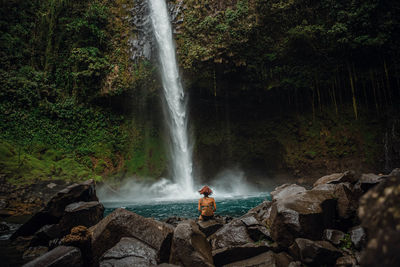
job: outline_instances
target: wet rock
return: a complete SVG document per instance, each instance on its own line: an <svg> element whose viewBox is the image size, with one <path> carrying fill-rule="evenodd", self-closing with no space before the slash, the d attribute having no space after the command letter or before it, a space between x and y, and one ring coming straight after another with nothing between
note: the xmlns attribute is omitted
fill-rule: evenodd
<svg viewBox="0 0 400 267"><path fill-rule="evenodd" d="M331 229L327 229L324 231L323 238L323 239L329 241L333 244L335 245L339 245L340 244L342 239L343 239L345 235L342 231Z"/></svg>
<svg viewBox="0 0 400 267"><path fill-rule="evenodd" d="M83 259L84 263L85 266L89 266L92 265L92 261L91 240L91 234L89 230L84 226L79 226L72 228L70 234L67 235L61 239L59 243L62 245L67 246L71 246L78 247L81 251L83 255Z"/></svg>
<svg viewBox="0 0 400 267"><path fill-rule="evenodd" d="M301 190L295 193L290 192L291 190L287 194L283 191L279 193L282 196L286 195L286 197L278 198L272 204L270 217L267 220L267 225L269 226L272 239L277 242L280 246L289 247L296 237L303 237L313 239L321 239L324 229L332 228L335 221L336 211L336 198L331 192L327 191L315 190L305 191Z"/></svg>
<svg viewBox="0 0 400 267"><path fill-rule="evenodd" d="M314 241L306 239L301 238L297 238L289 249L293 257L308 265L316 266L329 265L329 266L334 265L336 261L342 254L341 252L330 243L326 241Z"/></svg>
<svg viewBox="0 0 400 267"><path fill-rule="evenodd" d="M113 266L132 266L145 267L155 265L157 264L157 251L148 245L141 241L135 238L129 238L123 237L116 245L104 253L100 260L100 267Z"/></svg>
<svg viewBox="0 0 400 267"><path fill-rule="evenodd" d="M315 187L322 184L336 184L348 182L349 183L353 183L357 182L357 178L355 177L355 173L352 171L345 171L347 172L339 173L335 173L330 175L324 176L319 179L314 183L313 187Z"/></svg>
<svg viewBox="0 0 400 267"><path fill-rule="evenodd" d="M24 267L38 267L38 266L42 267L71 266L78 267L83 266L83 263L81 253L79 249L74 247L60 246L44 254L32 261L24 265Z"/></svg>
<svg viewBox="0 0 400 267"><path fill-rule="evenodd" d="M170 254L171 241L174 229L172 226L152 219L146 218L129 211L120 208L111 213L97 224L89 229L92 234L92 244L91 242L93 257L94 261L98 260L103 253L118 243L122 237L133 237L147 244L157 251L158 258L158 262L167 262Z"/></svg>
<svg viewBox="0 0 400 267"><path fill-rule="evenodd" d="M269 233L266 227L263 225L256 219L254 214L249 213L239 218L233 220L225 225L212 235L209 238L213 250L229 247L241 246L249 243L253 243L261 240L265 240L269 239Z"/></svg>
<svg viewBox="0 0 400 267"><path fill-rule="evenodd" d="M205 235L201 232L197 224L193 221L186 221L179 224L176 228L174 232L171 250L170 263L186 266L214 266L213 259L211 251L211 247L207 240Z"/></svg>
<svg viewBox="0 0 400 267"><path fill-rule="evenodd" d="M306 190L305 188L295 184L285 184L275 188L276 189L272 192L271 193L272 199L273 201L277 201L282 200L288 197L295 195L299 193L305 192Z"/></svg>
<svg viewBox="0 0 400 267"><path fill-rule="evenodd" d="M171 225L175 227L181 222L185 220L185 218L184 218L173 216L174 217L170 217L162 221L164 222Z"/></svg>
<svg viewBox="0 0 400 267"><path fill-rule="evenodd" d="M14 233L11 238L14 239L19 236L27 236L32 235L38 230L45 225L53 224L57 224L60 220L64 212L66 206L72 203L82 201L88 202L89 201L98 201L95 190L95 184L93 180L89 180L83 183L71 185L64 189L60 191L47 203L46 207L41 210L33 216Z"/></svg>
<svg viewBox="0 0 400 267"><path fill-rule="evenodd" d="M197 222L198 225L200 230L208 237L213 234L223 226L223 223L220 222L216 220L209 220L207 221L201 221Z"/></svg>
<svg viewBox="0 0 400 267"><path fill-rule="evenodd" d="M347 255L342 257L341 257L337 259L335 267L350 267L358 265L356 260L353 256L349 255Z"/></svg>
<svg viewBox="0 0 400 267"><path fill-rule="evenodd" d="M398 251L398 245L400 242L400 208L399 204L400 194L400 177L388 177L365 194L360 200L360 205L358 213L361 220L361 224L368 234L367 248L363 252L361 263L364 266L397 266L400 261L400 255Z"/></svg>
<svg viewBox="0 0 400 267"><path fill-rule="evenodd" d="M292 260L292 259L288 254L284 252L277 254L273 253L272 251L268 251L268 252L263 253L254 257L244 260L224 265L224 267L255 267L253 266L262 267L287 267Z"/></svg>
<svg viewBox="0 0 400 267"><path fill-rule="evenodd" d="M337 201L337 213L340 219L348 220L352 220L356 215L358 207L358 200L361 195L358 191L354 190L353 184L345 183L339 184L322 184L317 186L312 189L312 191L325 191L332 195Z"/></svg>
<svg viewBox="0 0 400 267"><path fill-rule="evenodd" d="M23 254L22 258L25 260L30 261L48 252L48 248L44 246L38 246L36 247L29 247Z"/></svg>
<svg viewBox="0 0 400 267"><path fill-rule="evenodd" d="M9 230L10 232L10 227L4 222L0 222L0 234L3 234L8 232Z"/></svg>
<svg viewBox="0 0 400 267"><path fill-rule="evenodd" d="M93 226L97 223L103 218L104 210L104 206L97 201L92 201L90 202L78 202L70 204L65 208L65 212L61 219L59 223L60 227L62 230L63 234L69 233L71 229L75 226L81 225L87 227Z"/></svg>
<svg viewBox="0 0 400 267"><path fill-rule="evenodd" d="M351 240L355 247L355 248L359 249L364 246L364 245L366 241L366 234L364 230L361 226L357 226L350 229L349 232Z"/></svg>
<svg viewBox="0 0 400 267"><path fill-rule="evenodd" d="M264 201L264 202L252 209L247 213L250 213L255 214L256 218L261 222L264 222L270 215L272 203L271 201Z"/></svg>
<svg viewBox="0 0 400 267"><path fill-rule="evenodd" d="M358 182L357 181L356 187L361 189L364 192L366 192L381 182L385 177L381 175L378 175L371 173L367 174L362 174L362 175Z"/></svg>
<svg viewBox="0 0 400 267"><path fill-rule="evenodd" d="M41 245L48 246L49 241L61 237L61 229L58 224L53 224L51 225L46 225L41 228L35 233L31 243L32 246L37 246Z"/></svg>
<svg viewBox="0 0 400 267"><path fill-rule="evenodd" d="M255 243L249 243L242 245L237 245L233 247L226 247L217 249L212 251L215 266L221 266L235 262L244 260L253 257L269 250L271 246L266 242L259 242Z"/></svg>

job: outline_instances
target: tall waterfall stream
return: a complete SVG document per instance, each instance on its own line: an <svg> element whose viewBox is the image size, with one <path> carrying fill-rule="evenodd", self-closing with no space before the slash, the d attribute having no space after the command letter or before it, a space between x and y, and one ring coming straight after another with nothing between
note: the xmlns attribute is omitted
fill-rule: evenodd
<svg viewBox="0 0 400 267"><path fill-rule="evenodd" d="M149 0L152 24L157 43L160 63L164 97L165 114L171 140L170 149L172 164L172 172L173 178L180 190L181 194L189 196L194 194L192 168L192 150L188 133L188 116L186 108L186 101L184 91L181 84L175 54L175 48L172 35L172 29L167 6L165 0Z"/></svg>

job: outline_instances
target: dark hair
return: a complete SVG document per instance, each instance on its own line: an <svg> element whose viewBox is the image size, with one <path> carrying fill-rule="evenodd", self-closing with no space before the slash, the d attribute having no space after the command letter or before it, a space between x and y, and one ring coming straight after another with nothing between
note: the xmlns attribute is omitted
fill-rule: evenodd
<svg viewBox="0 0 400 267"><path fill-rule="evenodd" d="M204 196L207 197L210 195L207 193L203 193Z"/></svg>

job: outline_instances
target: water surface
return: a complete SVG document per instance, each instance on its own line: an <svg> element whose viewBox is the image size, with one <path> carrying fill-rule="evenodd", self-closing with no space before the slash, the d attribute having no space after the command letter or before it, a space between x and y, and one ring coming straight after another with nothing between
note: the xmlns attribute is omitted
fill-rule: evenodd
<svg viewBox="0 0 400 267"><path fill-rule="evenodd" d="M199 213L197 210L198 200L192 199L191 200L161 201L160 200L151 202L122 202L124 201L103 202L105 209L105 217L114 210L121 207L145 217L154 218L158 220L162 220L174 216L193 219L198 217ZM265 201L270 199L270 195L267 193L262 193L257 195L243 196L220 198L215 198L217 207L217 211L216 214L223 216L239 217L243 215L253 208Z"/></svg>

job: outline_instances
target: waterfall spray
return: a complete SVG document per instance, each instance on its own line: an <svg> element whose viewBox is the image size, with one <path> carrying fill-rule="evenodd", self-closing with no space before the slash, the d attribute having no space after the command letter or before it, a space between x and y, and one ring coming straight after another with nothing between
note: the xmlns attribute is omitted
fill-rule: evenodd
<svg viewBox="0 0 400 267"><path fill-rule="evenodd" d="M171 154L173 178L175 183L179 186L181 193L185 195L193 195L192 158L192 149L189 142L188 129L188 116L187 116L185 95L181 84L176 59L174 42L173 44L172 30L167 7L165 0L149 0L151 13L151 19L154 32L158 46L158 50L161 67L161 72L164 97L164 105L168 129L171 139L170 154Z"/></svg>

